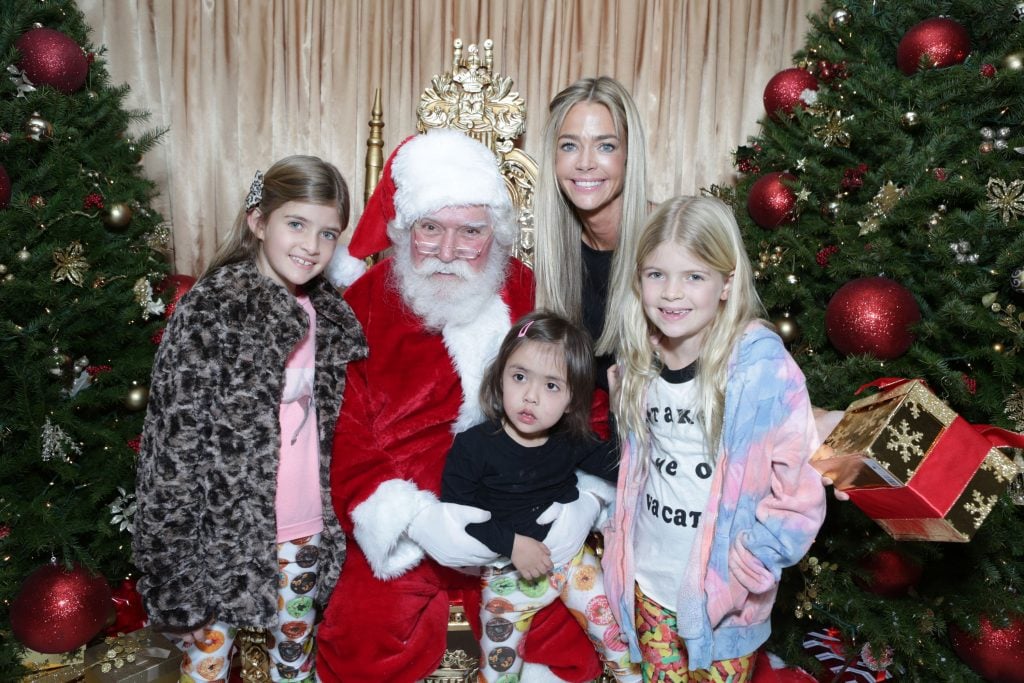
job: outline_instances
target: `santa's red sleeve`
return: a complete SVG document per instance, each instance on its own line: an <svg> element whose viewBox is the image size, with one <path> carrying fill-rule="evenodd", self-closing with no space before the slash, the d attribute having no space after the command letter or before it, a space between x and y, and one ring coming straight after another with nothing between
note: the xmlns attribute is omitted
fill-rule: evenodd
<svg viewBox="0 0 1024 683"><path fill-rule="evenodd" d="M331 489L335 508L344 529L356 539L377 578L386 580L400 575L420 562L424 554L420 546L407 537L405 532L410 522L422 509L436 500L434 493L416 481L415 473L409 471L408 461L389 452L382 442L393 437L380 413L392 407L381 404L381 394L390 386L391 380L374 369L380 367L381 355L389 355L389 348L377 343L381 325L371 317L370 301L384 293L387 277L383 262L362 277L345 292L345 297L363 326L371 349L371 356L349 365L343 405L336 428L331 467ZM402 372L402 358L396 357L391 360L397 372Z"/></svg>

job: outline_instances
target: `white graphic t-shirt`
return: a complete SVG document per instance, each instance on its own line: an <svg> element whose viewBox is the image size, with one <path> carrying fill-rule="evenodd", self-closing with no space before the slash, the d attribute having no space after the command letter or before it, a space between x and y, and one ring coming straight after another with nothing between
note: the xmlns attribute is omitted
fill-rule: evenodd
<svg viewBox="0 0 1024 683"><path fill-rule="evenodd" d="M696 416L697 400L694 378L695 363L680 370L664 369L649 389L647 422L652 436L647 466L648 474L637 516L635 541L636 579L643 593L662 606L673 611L681 583L682 573L696 538L699 521L708 501L713 468L706 451L703 431Z"/></svg>

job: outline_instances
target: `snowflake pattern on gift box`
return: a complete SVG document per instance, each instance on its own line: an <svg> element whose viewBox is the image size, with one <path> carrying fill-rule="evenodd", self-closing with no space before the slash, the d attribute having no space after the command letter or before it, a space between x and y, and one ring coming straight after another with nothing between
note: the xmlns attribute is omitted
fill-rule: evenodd
<svg viewBox="0 0 1024 683"><path fill-rule="evenodd" d="M997 496L993 495L986 496L976 489L971 492L971 501L964 503L963 507L971 516L974 523L975 529L979 528L994 506L997 500Z"/></svg>
<svg viewBox="0 0 1024 683"><path fill-rule="evenodd" d="M922 432L912 430L909 423L905 420L901 420L898 426L890 425L887 431L890 438L886 443L886 448L899 454L904 463L909 463L914 459L920 460L923 454L921 443L924 436Z"/></svg>

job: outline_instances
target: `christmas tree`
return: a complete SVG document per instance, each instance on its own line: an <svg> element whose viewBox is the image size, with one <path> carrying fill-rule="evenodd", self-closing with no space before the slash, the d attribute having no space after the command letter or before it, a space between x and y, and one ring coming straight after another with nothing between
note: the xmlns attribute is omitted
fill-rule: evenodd
<svg viewBox="0 0 1024 683"><path fill-rule="evenodd" d="M1001 0L900 1L826 0L791 68L779 73L765 86L765 113L758 136L735 151L740 178L734 187L707 189L734 204L768 312L806 375L815 406L846 409L859 387L880 378L922 379L940 400L968 422L1024 430L1024 314L1024 125L1024 3ZM872 680L929 681L1024 680L1024 522L1019 476L992 499L993 507L969 542L897 541L853 503L830 499L826 522L807 558L785 575L769 647L789 661L821 672L822 680L854 680L844 666L860 667ZM1009 466L1004 484L1014 479L1013 451L1005 451ZM810 632L819 633L818 644L803 645ZM811 656L823 653L831 672Z"/></svg>
<svg viewBox="0 0 1024 683"><path fill-rule="evenodd" d="M141 173L140 158L157 142L158 132L135 134L129 128L145 120L145 113L123 108L127 86L110 84L101 49L89 45L88 28L73 1L5 2L0 17L0 50L7 73L0 83L0 396L0 619L0 680L18 679L22 640L36 648L79 647L106 625L114 610L109 586L130 576L130 531L136 450L145 412L149 374L168 299L174 295L174 286L166 286L168 227L148 205L156 189ZM71 577L53 592L51 581ZM63 569L78 565L80 571L65 576ZM52 557L61 571L48 572Z"/></svg>

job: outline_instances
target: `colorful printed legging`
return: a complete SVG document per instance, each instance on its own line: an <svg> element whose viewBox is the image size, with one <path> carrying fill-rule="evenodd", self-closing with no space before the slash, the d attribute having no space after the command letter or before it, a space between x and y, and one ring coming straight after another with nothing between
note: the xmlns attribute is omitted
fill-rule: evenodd
<svg viewBox="0 0 1024 683"><path fill-rule="evenodd" d="M315 660L313 631L320 539L319 534L278 544L278 624L268 635L267 649L271 661L270 674L273 681L310 681ZM233 644L238 630L233 626L217 620L205 629L205 642L186 643L179 634L165 634L183 653L180 681L184 683L228 681Z"/></svg>
<svg viewBox="0 0 1024 683"><path fill-rule="evenodd" d="M559 598L563 601L592 641L598 653L620 682L640 683L639 668L630 663L627 647L613 618L608 599L604 593L600 562L589 547L585 546L569 563L557 566L547 575L531 581L523 580L515 569L485 571L482 581L482 597L481 620L483 629L479 678L479 683L517 683L523 666L520 647L534 614Z"/></svg>
<svg viewBox="0 0 1024 683"><path fill-rule="evenodd" d="M642 671L644 683L657 682L686 683L747 683L752 680L756 652L732 659L712 662L710 669L690 671L685 646L678 637L676 615L648 598L637 586L635 593L635 624L643 658Z"/></svg>

